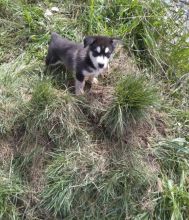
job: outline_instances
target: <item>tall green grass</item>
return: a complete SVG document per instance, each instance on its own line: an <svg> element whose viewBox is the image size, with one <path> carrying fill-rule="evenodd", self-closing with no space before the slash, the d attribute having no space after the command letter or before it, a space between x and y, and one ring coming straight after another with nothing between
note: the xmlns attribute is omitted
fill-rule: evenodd
<svg viewBox="0 0 189 220"><path fill-rule="evenodd" d="M157 203L154 212L155 218L160 219L187 219L188 217L189 200L188 181L188 171L189 165L188 161L189 151L189 143L185 139L181 138L176 139L163 141L158 144L155 149L155 154L157 158L160 163L162 172L162 191L158 193L157 198Z"/></svg>
<svg viewBox="0 0 189 220"><path fill-rule="evenodd" d="M24 202L23 197L24 189L20 181L17 177L16 178L10 169L10 173L6 174L2 169L0 172L0 218L2 219L13 220L11 219L17 220L21 218L22 214L20 213L19 212L19 208L21 212L22 208L24 211Z"/></svg>

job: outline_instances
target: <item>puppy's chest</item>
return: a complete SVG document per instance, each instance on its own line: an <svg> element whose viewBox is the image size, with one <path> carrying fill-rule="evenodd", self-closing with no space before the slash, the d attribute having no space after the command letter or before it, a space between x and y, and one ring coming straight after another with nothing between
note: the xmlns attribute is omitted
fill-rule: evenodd
<svg viewBox="0 0 189 220"><path fill-rule="evenodd" d="M104 69L94 69L90 68L89 70L83 70L82 73L85 77L98 77L98 75L102 74L103 70Z"/></svg>

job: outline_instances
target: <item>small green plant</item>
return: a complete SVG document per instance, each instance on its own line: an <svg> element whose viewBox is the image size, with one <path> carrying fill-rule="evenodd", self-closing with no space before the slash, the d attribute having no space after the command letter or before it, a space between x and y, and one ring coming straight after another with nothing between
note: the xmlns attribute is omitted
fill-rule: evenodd
<svg viewBox="0 0 189 220"><path fill-rule="evenodd" d="M111 134L115 134L118 138L123 136L125 131L129 127L133 124L137 123L138 119L145 115L149 110L157 101L156 89L152 86L147 83L144 77L138 76L129 75L120 80L115 89L115 93L113 102L109 107L104 115L101 120L101 123L105 125L105 127L109 130Z"/></svg>
<svg viewBox="0 0 189 220"><path fill-rule="evenodd" d="M28 5L24 6L23 7L23 17L26 27L28 27L30 32L34 32L32 33L38 32L38 33L44 29L45 25L43 11L40 7Z"/></svg>
<svg viewBox="0 0 189 220"><path fill-rule="evenodd" d="M163 179L162 184L162 192L158 193L156 200L156 205L154 210L153 217L156 219L176 219L183 220L188 218L189 200L188 183L187 179L187 175L183 170L180 180L181 181L177 184L172 180L167 178L166 175Z"/></svg>

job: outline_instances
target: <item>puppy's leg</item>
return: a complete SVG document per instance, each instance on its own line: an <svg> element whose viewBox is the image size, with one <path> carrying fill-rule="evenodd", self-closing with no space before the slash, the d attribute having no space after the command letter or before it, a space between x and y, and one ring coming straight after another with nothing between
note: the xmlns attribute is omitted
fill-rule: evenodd
<svg viewBox="0 0 189 220"><path fill-rule="evenodd" d="M84 91L85 81L81 81L83 82L77 80L76 78L75 85L75 92L77 96L80 95L84 94Z"/></svg>
<svg viewBox="0 0 189 220"><path fill-rule="evenodd" d="M47 53L46 60L45 61L47 66L51 65L55 65L59 62L60 62L57 56L52 52L51 48L48 49L48 55Z"/></svg>
<svg viewBox="0 0 189 220"><path fill-rule="evenodd" d="M76 95L82 95L84 93L84 89L85 83L84 77L82 73L76 73L75 87L75 91Z"/></svg>

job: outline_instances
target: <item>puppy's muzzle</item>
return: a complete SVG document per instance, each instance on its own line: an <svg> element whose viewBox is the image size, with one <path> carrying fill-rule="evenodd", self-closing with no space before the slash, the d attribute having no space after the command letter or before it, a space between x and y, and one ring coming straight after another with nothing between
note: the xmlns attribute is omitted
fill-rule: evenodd
<svg viewBox="0 0 189 220"><path fill-rule="evenodd" d="M101 63L98 64L99 68L103 68L104 66L104 64L99 64Z"/></svg>

